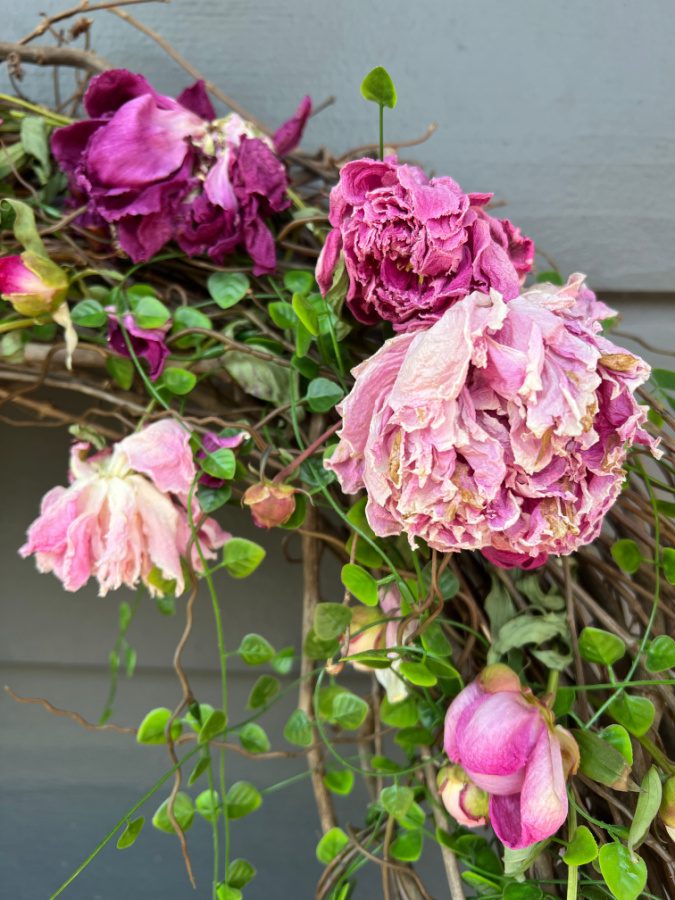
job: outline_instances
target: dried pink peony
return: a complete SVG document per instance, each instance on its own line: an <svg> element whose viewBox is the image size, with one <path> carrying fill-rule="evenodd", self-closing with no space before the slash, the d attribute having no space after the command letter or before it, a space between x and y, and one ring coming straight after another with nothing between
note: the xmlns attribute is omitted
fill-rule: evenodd
<svg viewBox="0 0 675 900"><path fill-rule="evenodd" d="M473 785L489 794L489 817L497 836L508 847L515 849L527 847L554 834L566 819L568 805L565 780L578 769L579 752L574 738L563 728L555 726L551 712L526 689L521 686L518 676L506 666L497 664L487 668L451 702L445 718L444 747L449 759L462 767Z"/></svg>
<svg viewBox="0 0 675 900"><path fill-rule="evenodd" d="M188 255L207 254L218 263L240 246L252 257L256 275L275 270L274 240L264 218L288 207L286 172L278 156L288 153L299 140L312 107L309 98L304 98L293 118L280 127L272 140L262 135L236 114L218 120L203 83L198 81L176 99L160 94L141 76L119 68L93 78L83 99L89 118L55 130L52 140L52 151L62 169L69 175L72 195L89 203L85 224L114 223L121 246L135 262L147 260L174 238Z"/></svg>
<svg viewBox="0 0 675 900"><path fill-rule="evenodd" d="M400 332L437 320L454 302L474 290L496 289L508 300L517 295L522 281L533 265L534 243L507 220L496 220L483 209L491 194L465 194L454 180L448 177L428 178L420 168L397 163L393 156L381 161L361 158L342 167L339 183L330 194L330 220L332 227L317 265L317 280L324 295L330 287L341 251L350 282L346 302L357 319L369 325L385 318Z"/></svg>
<svg viewBox="0 0 675 900"><path fill-rule="evenodd" d="M460 825L469 828L481 827L487 825L488 811L488 794L473 783L460 765L445 766L438 772L437 785L442 802L446 809Z"/></svg>
<svg viewBox="0 0 675 900"><path fill-rule="evenodd" d="M196 474L187 432L173 419L163 419L122 440L111 448L87 457L89 444L76 443L71 450L69 487L54 487L43 498L40 515L29 528L26 543L19 551L23 558L34 554L39 572L54 572L69 592L79 590L92 576L98 580L101 596L124 585L134 589L141 580L153 594L162 593L162 582L175 582L175 593L184 590L183 562L191 542L187 505L189 492ZM203 556L209 560L230 537L212 518L201 522L198 539ZM192 566L200 571L201 560L198 548L193 543L190 553ZM201 513L197 502L193 500L193 519L199 521Z"/></svg>
<svg viewBox="0 0 675 900"><path fill-rule="evenodd" d="M295 511L296 504L295 497L296 489L291 485L263 481L249 486L243 495L242 503L250 509L253 522L258 527L268 529L281 526L289 520Z"/></svg>
<svg viewBox="0 0 675 900"><path fill-rule="evenodd" d="M633 391L648 378L650 369L644 361L602 337L599 319L611 312L584 287L583 276L573 275L565 286L537 285L506 304L499 293L474 293L457 302L429 329L395 337L353 371L357 382L340 407L343 423L336 452L324 465L336 474L345 492L368 491L367 518L376 535L387 536L406 532L413 547L418 536L438 550L480 549L497 565L531 567L544 563L548 553L565 555L598 537L603 517L620 492L627 452L633 442L656 447L641 426L647 413L633 398Z"/></svg>

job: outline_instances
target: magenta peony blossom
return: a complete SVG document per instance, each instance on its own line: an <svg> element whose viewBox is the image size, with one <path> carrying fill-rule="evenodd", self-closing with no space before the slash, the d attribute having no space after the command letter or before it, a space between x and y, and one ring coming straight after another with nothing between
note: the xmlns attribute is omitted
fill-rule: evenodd
<svg viewBox="0 0 675 900"><path fill-rule="evenodd" d="M88 221L115 224L120 245L135 262L147 260L174 238L188 255L207 254L218 263L240 246L252 257L256 274L274 270L274 239L263 219L288 207L286 172L277 155L289 152L300 138L312 105L306 96L292 119L278 130L273 141L261 135L235 114L218 120L203 83L198 82L175 99L157 93L143 77L124 70L110 70L92 79L85 96L85 107L90 118L56 130L52 139L52 150L62 169L70 176L72 193L89 201Z"/></svg>
<svg viewBox="0 0 675 900"><path fill-rule="evenodd" d="M182 564L190 548L191 564L200 571L200 555L191 538L187 508L188 495L196 474L187 432L173 419L163 419L122 440L111 448L87 457L89 444L76 443L71 450L69 487L54 487L43 498L40 515L29 528L26 543L19 552L24 557L34 554L39 572L54 572L69 592L79 590L92 576L98 580L101 596L124 585L134 589L141 580L153 594L164 592L157 586L163 582L175 582L175 593L181 593L185 584ZM201 524L198 538L203 556L210 560L230 536L212 519L205 519ZM200 520L201 510L193 499L193 520Z"/></svg>
<svg viewBox="0 0 675 900"><path fill-rule="evenodd" d="M474 290L497 289L508 301L518 294L522 280L532 267L535 245L507 220L495 220L483 209L491 194L465 194L449 176L429 179L420 168L397 163L392 156L381 162L363 158L346 164L330 197L330 220L332 227L317 265L316 278L324 295L329 288L341 251L350 282L346 302L357 319L369 325L383 319L392 322L398 332L436 321L454 302Z"/></svg>
<svg viewBox="0 0 675 900"><path fill-rule="evenodd" d="M449 760L462 766L472 783L489 794L489 817L499 839L508 847L515 849L527 847L552 835L565 822L568 806L565 779L578 769L579 752L574 738L563 728L555 726L551 711L534 697L529 689L523 689L517 675L504 664L488 667L452 701L445 717L444 748Z"/></svg>
<svg viewBox="0 0 675 900"><path fill-rule="evenodd" d="M139 327L131 314L125 314L124 319L124 327L128 335L133 350L137 357L145 359L148 365L148 373L151 380L156 381L163 371L166 360L169 355L169 349L166 343L166 335L171 325L150 329L144 329ZM130 358L130 354L118 317L114 312L108 311L108 344L117 354Z"/></svg>
<svg viewBox="0 0 675 900"><path fill-rule="evenodd" d="M356 384L339 408L343 419L339 445L325 466L336 473L345 493L366 489L368 522L379 537L407 533L412 546L418 536L438 550L482 549L498 565L536 566L545 561L546 554L567 554L598 537L603 517L620 492L627 452L632 442L656 446L641 428L647 410L636 403L632 392L649 377L649 367L639 358L602 337L598 317L610 312L583 287L583 276L574 275L564 287L538 284L507 304L498 293L474 293L459 301L428 330L396 336L354 370Z"/></svg>

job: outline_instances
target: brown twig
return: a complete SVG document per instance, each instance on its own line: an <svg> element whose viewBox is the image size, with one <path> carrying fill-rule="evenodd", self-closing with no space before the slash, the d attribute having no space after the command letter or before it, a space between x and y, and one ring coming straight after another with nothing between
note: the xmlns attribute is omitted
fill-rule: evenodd
<svg viewBox="0 0 675 900"><path fill-rule="evenodd" d="M15 60L40 66L63 66L71 68L81 69L90 73L100 73L113 67L109 62L91 51L65 46L25 46L19 43L0 42L0 60L7 60L11 65Z"/></svg>

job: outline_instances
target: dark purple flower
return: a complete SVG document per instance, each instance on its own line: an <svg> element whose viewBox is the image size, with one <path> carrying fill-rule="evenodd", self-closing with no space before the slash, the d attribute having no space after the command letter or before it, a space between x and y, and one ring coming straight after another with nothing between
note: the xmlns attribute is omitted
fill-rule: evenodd
<svg viewBox="0 0 675 900"><path fill-rule="evenodd" d="M70 176L71 195L88 200L87 221L114 224L121 247L135 262L147 260L174 238L188 255L207 254L219 264L238 247L250 254L256 274L272 272L275 266L274 238L264 219L287 208L287 174L278 156L290 151L298 142L311 109L311 100L304 98L292 119L281 126L272 140L262 135L235 113L218 120L202 82L198 82L175 99L157 93L143 77L124 70L111 70L93 79L84 98L89 119L55 130L51 148L62 169Z"/></svg>
<svg viewBox="0 0 675 900"><path fill-rule="evenodd" d="M162 372L169 352L165 339L169 326L153 329L144 329L139 327L131 314L125 314L123 322L135 355L147 361L150 379L155 382ZM120 326L118 317L113 313L109 313L108 324L108 343L113 351L130 359L130 355L122 328Z"/></svg>

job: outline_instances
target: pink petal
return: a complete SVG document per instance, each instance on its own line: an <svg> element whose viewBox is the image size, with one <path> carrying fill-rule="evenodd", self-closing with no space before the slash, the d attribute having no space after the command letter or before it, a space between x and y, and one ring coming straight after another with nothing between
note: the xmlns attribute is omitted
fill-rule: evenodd
<svg viewBox="0 0 675 900"><path fill-rule="evenodd" d="M132 469L149 477L160 491L173 493L182 498L186 497L196 475L196 471L189 443L190 434L172 418L165 418L126 438L116 445L115 453L124 455Z"/></svg>

